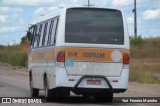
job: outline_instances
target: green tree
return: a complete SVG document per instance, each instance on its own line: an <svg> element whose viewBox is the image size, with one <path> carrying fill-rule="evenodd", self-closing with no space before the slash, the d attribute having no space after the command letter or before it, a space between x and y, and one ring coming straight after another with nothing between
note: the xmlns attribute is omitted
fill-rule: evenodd
<svg viewBox="0 0 160 106"><path fill-rule="evenodd" d="M28 42L27 36L23 36L21 39L20 45L21 44L22 45L27 44L28 46L27 42L28 44L27 40Z"/></svg>

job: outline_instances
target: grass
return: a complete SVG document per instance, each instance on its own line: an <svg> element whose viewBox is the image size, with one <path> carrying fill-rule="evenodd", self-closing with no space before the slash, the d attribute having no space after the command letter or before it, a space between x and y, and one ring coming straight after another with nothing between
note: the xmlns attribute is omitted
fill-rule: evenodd
<svg viewBox="0 0 160 106"><path fill-rule="evenodd" d="M160 66L159 68L160 63L156 62L159 60L157 58L157 61L151 61L147 59L142 60L140 59L132 59L131 61L130 76L129 80L132 81L144 83L160 83Z"/></svg>
<svg viewBox="0 0 160 106"><path fill-rule="evenodd" d="M28 62L27 52L21 49L23 48L19 45L14 45L16 46L0 46L0 61L6 63L16 66L22 66L27 67L27 62L28 64L27 60Z"/></svg>
<svg viewBox="0 0 160 106"><path fill-rule="evenodd" d="M160 38L156 37L158 38L153 38L141 39L141 41L139 40L136 42L144 42L142 43L131 43L131 59L130 64L131 62L130 73L130 77L129 75L130 81L133 81L145 83L156 83L160 84ZM132 40L136 40L138 39L130 39Z"/></svg>

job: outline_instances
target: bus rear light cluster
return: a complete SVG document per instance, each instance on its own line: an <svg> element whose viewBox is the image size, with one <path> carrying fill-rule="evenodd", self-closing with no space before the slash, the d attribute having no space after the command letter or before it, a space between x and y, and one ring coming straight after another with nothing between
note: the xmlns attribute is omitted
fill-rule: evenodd
<svg viewBox="0 0 160 106"><path fill-rule="evenodd" d="M59 51L57 57L57 62L65 62L65 51Z"/></svg>
<svg viewBox="0 0 160 106"><path fill-rule="evenodd" d="M123 64L129 64L129 54L128 53L124 53L123 56Z"/></svg>
<svg viewBox="0 0 160 106"><path fill-rule="evenodd" d="M57 55L57 65L63 67L64 67L65 63L65 51L59 51Z"/></svg>

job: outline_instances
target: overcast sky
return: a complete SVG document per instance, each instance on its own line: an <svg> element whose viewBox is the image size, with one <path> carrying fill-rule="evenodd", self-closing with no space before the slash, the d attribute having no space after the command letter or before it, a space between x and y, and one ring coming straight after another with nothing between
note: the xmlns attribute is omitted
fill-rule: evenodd
<svg viewBox="0 0 160 106"><path fill-rule="evenodd" d="M28 27L29 23L37 17L44 14L49 13L55 10L56 8L64 6L82 6L87 3L88 0L0 0L0 44L8 45L9 44L13 44L13 42L19 43L21 39L21 37L25 35ZM137 11L138 31L138 35L142 35L142 37L155 37L160 36L160 0L137 0ZM132 12L134 5L134 0L90 0L91 4L94 4L94 8L95 7L114 8L119 9L124 11L128 24L129 31L129 35L133 35L134 17L133 13Z"/></svg>

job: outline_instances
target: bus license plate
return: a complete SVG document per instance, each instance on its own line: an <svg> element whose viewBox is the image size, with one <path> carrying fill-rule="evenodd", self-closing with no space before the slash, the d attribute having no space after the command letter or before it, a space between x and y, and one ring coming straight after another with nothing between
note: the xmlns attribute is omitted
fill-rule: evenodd
<svg viewBox="0 0 160 106"><path fill-rule="evenodd" d="M101 85L101 80L87 80L87 85Z"/></svg>

